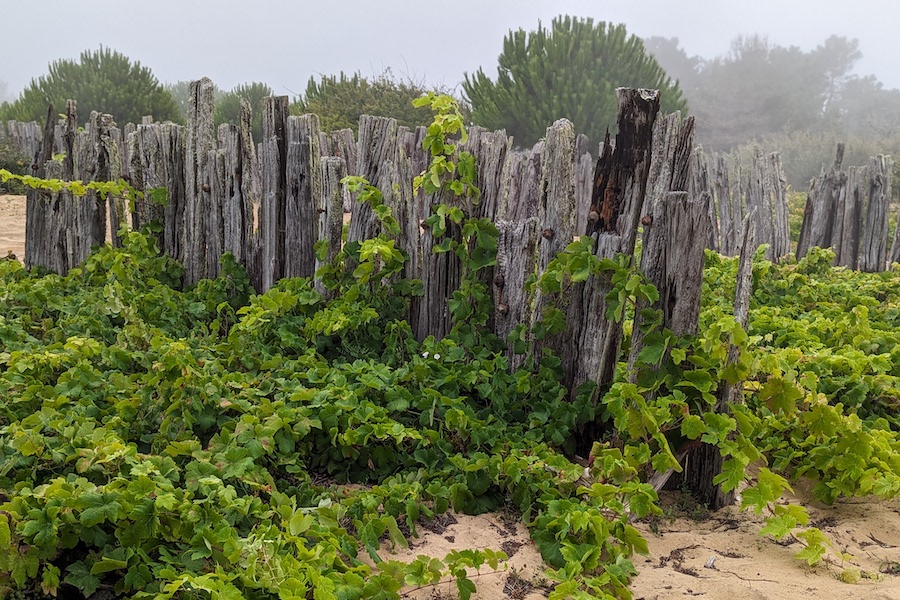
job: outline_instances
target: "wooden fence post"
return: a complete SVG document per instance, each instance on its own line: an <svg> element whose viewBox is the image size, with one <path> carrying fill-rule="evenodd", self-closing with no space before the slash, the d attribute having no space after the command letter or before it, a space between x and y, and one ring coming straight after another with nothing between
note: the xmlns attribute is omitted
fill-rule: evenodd
<svg viewBox="0 0 900 600"><path fill-rule="evenodd" d="M891 199L891 183L893 167L892 158L882 155L870 158L867 171L868 179L866 188L864 192L866 196L865 218L859 258L859 270L866 272L883 272L886 268L888 253L887 245L889 229L888 218L889 206Z"/></svg>
<svg viewBox="0 0 900 600"><path fill-rule="evenodd" d="M842 219L842 215L837 215L836 211L843 182L845 177L841 170L845 147L843 143L838 143L833 165L828 169L823 168L821 174L811 181L797 246L797 259L803 258L811 247L820 247L825 248L832 247L837 241L834 236L836 221Z"/></svg>
<svg viewBox="0 0 900 600"><path fill-rule="evenodd" d="M263 139L260 145L260 160L261 201L260 214L261 276L261 292L266 292L283 276L286 220L285 211L286 166L286 129L289 110L287 96L265 98L263 102Z"/></svg>
<svg viewBox="0 0 900 600"><path fill-rule="evenodd" d="M321 215L327 213L326 201L322 188L322 169L319 140L319 121L316 115L288 116L286 135L286 169L284 277L313 277L316 269L315 244L319 239Z"/></svg>
<svg viewBox="0 0 900 600"><path fill-rule="evenodd" d="M184 280L185 285L192 285L207 276L207 254L206 250L207 222L211 199L207 175L209 156L216 146L216 135L213 123L214 99L214 85L207 77L190 83L190 95L188 109L188 122L185 141L185 196L184 225L182 233L182 247L183 255L176 257L185 267Z"/></svg>
<svg viewBox="0 0 900 600"><path fill-rule="evenodd" d="M607 136L595 168L588 234L595 238L595 255L599 258L612 258L617 253L633 254L645 196L650 165L654 121L659 110L659 92L654 90L619 88L618 93L618 131L614 150ZM594 380L601 388L611 383L618 359L622 333L621 324L606 319L606 295L610 290L610 283L601 277L590 277L587 281L572 286L572 315L580 310L581 317L576 323L567 323L570 341L561 359L568 368L566 379L571 391L587 380ZM580 435L580 446L589 446L598 433L595 426L588 425Z"/></svg>
<svg viewBox="0 0 900 600"><path fill-rule="evenodd" d="M722 472L723 460L720 449L716 445L701 443L685 452L683 471L677 478L683 486L690 490L697 500L707 505L710 510L716 510L733 502L734 498L734 490L727 493L722 491L719 485L713 484L713 479ZM755 233L756 221L751 214L745 219L740 247L734 309L735 320L746 330L749 322L749 300L752 289L752 260L758 246L755 241ZM717 392L717 401L714 412L727 412L730 405L741 402L743 382L736 382L732 384L722 381ZM734 365L740 360L740 349L730 344L727 354L726 365Z"/></svg>

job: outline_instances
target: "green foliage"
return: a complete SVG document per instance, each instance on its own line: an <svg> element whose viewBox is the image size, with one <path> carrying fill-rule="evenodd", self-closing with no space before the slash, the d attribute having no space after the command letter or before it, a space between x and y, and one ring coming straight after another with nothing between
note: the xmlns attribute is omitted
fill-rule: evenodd
<svg viewBox="0 0 900 600"><path fill-rule="evenodd" d="M85 119L92 111L111 114L119 125L130 123L140 123L143 116L151 115L156 121L179 120L179 110L171 96L158 81L149 68L143 66L138 62L133 63L125 56L108 48L101 47L98 51L82 51L79 60L61 59L50 64L48 74L33 80L15 101L8 105L3 118L24 121L43 121L47 116L48 100L58 110L64 109L67 99L75 99L81 120Z"/></svg>
<svg viewBox="0 0 900 600"><path fill-rule="evenodd" d="M230 91L221 95L216 102L214 121L216 126L225 123L237 125L240 123L240 113L241 99L245 99L250 105L252 114L251 121L251 132L254 140L258 142L262 140L262 99L276 95L271 87L263 83L254 82L254 83L238 85Z"/></svg>
<svg viewBox="0 0 900 600"><path fill-rule="evenodd" d="M431 121L431 112L420 106L413 106L413 101L426 93L426 88L412 81L396 80L389 69L371 81L358 73L348 76L342 72L339 76L322 76L317 82L315 78L310 78L305 94L296 100L291 109L292 114L314 113L319 116L323 132L328 132L348 128L357 133L360 116L365 114L395 118L400 124L411 128L428 125Z"/></svg>
<svg viewBox="0 0 900 600"><path fill-rule="evenodd" d="M31 158L27 157L22 154L13 146L8 138L4 138L0 140L0 170L14 175L23 176L27 174L31 164ZM20 182L9 179L0 183L0 193L22 194L25 186Z"/></svg>
<svg viewBox="0 0 900 600"><path fill-rule="evenodd" d="M503 50L499 57L497 79L492 81L481 69L473 75L466 75L463 87L465 95L472 108L472 120L490 130L505 129L521 147L532 145L545 135L546 130L556 119L567 118L574 124L577 132L586 134L591 140L602 140L608 128L615 127L617 108L616 87L640 87L661 89L661 109L666 113L685 109L686 105L678 85L670 79L637 37L628 35L624 26L566 16L554 18L549 30L539 24L538 29L529 33L521 29L505 36Z"/></svg>

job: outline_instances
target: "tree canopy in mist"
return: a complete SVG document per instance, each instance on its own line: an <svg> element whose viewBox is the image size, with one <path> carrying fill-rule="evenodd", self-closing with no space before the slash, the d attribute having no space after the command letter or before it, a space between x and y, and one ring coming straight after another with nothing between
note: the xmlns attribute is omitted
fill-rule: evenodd
<svg viewBox="0 0 900 600"><path fill-rule="evenodd" d="M493 80L481 69L472 75L466 74L463 89L471 108L473 122L488 129L505 129L519 145L531 145L545 135L546 130L556 119L567 118L574 124L576 131L586 134L593 141L602 140L607 130L615 125L617 108L616 87L641 87L661 89L661 109L666 112L685 109L686 105L678 84L670 78L654 57L647 52L641 39L627 33L625 26L566 16L553 19L549 29L539 25L535 31L511 30L504 40L503 50L498 59L497 78Z"/></svg>

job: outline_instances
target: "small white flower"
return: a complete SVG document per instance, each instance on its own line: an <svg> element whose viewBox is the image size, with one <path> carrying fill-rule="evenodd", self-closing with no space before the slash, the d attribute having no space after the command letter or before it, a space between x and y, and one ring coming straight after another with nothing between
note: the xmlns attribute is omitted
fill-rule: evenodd
<svg viewBox="0 0 900 600"><path fill-rule="evenodd" d="M436 360L440 359L440 354L435 354L434 357L435 361Z"/></svg>
<svg viewBox="0 0 900 600"><path fill-rule="evenodd" d="M421 355L425 358L428 358L430 352L426 351Z"/></svg>

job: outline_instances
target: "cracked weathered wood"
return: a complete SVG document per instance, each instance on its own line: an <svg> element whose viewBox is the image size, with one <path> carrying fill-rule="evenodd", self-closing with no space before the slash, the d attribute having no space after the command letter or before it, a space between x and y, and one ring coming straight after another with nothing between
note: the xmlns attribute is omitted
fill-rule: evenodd
<svg viewBox="0 0 900 600"><path fill-rule="evenodd" d="M382 179L390 181L390 174L397 157L397 143L398 125L395 119L362 115L360 119L356 174L377 187ZM367 203L354 202L351 209L351 219L348 234L348 242L361 241L375 237L380 231L380 225L371 208ZM393 190L381 188L383 194L389 194Z"/></svg>
<svg viewBox="0 0 900 600"><path fill-rule="evenodd" d="M746 205L748 213L753 212L756 217L756 227L758 235L758 239L761 244L767 244L766 258L771 261L776 259L773 241L774 237L774 208L770 192L771 188L768 168L762 148L755 147L746 194Z"/></svg>
<svg viewBox="0 0 900 600"><path fill-rule="evenodd" d="M893 162L891 158L883 155L869 158L867 174L866 204L859 260L859 270L866 272L881 272L886 269L888 256L888 239L889 227L888 220L889 206L891 199L891 180L893 173Z"/></svg>
<svg viewBox="0 0 900 600"><path fill-rule="evenodd" d="M40 266L61 274L65 273L67 246L65 236L71 219L69 215L72 197L67 191L55 194L27 187L26 192L26 232L24 261L27 268ZM73 171L72 164L74 157L74 135L76 119L76 109L74 101L68 101L67 106L67 140L70 144L64 163L52 160L56 117L52 103L48 108L48 114L41 140L36 146L32 171L35 176L42 178L55 178L71 180Z"/></svg>
<svg viewBox="0 0 900 600"><path fill-rule="evenodd" d="M576 222L576 236L585 235L587 231L591 200L593 178L594 160L590 151L587 137L580 133L576 138L574 174L575 178Z"/></svg>
<svg viewBox="0 0 900 600"><path fill-rule="evenodd" d="M323 258L316 257L315 270L334 261L341 249L341 240L343 225L343 216L345 200L349 195L345 185L341 183L346 174L346 165L343 158L332 156L328 156L321 159L323 205L325 211L319 215L317 239L323 242L326 246ZM315 283L317 290L327 298L334 297L334 292L325 288L318 279Z"/></svg>
<svg viewBox="0 0 900 600"><path fill-rule="evenodd" d="M525 286L526 282L534 273L534 258L536 254L539 237L538 217L531 217L522 221L509 221L501 220L497 222L499 233L497 263L493 284L494 292L494 314L495 332L501 340L506 341L509 335L518 324L524 324L526 335L531 325L533 292L529 293ZM506 352L509 368L515 370L524 364L526 354L515 354L510 345Z"/></svg>
<svg viewBox="0 0 900 600"><path fill-rule="evenodd" d="M213 120L215 85L207 78L190 83L190 94L188 108L187 128L185 138L185 197L184 226L182 232L182 242L183 254L179 259L185 268L184 279L186 285L191 285L207 276L206 227L210 198L207 177L209 155L216 147L216 136Z"/></svg>
<svg viewBox="0 0 900 600"><path fill-rule="evenodd" d="M819 176L811 180L797 247L797 258L802 259L812 247L832 248L837 241L835 234L836 221L842 220L842 215L837 215L837 207L841 190L844 184L845 175L841 170L845 147L843 143L838 143L834 160L829 169L823 168Z"/></svg>
<svg viewBox="0 0 900 600"><path fill-rule="evenodd" d="M735 253L737 233L739 226L735 221L735 212L728 167L725 157L721 155L716 155L714 163L712 185L716 206L718 210L719 226L719 252L726 256L731 256Z"/></svg>
<svg viewBox="0 0 900 600"><path fill-rule="evenodd" d="M709 195L708 212L707 218L709 225L708 229L709 237L707 244L708 249L721 252L721 244L719 232L719 221L713 188L710 179L709 162L702 146L697 146L692 151L690 157L689 179L687 189L690 198L698 198L705 193Z"/></svg>
<svg viewBox="0 0 900 600"><path fill-rule="evenodd" d="M680 112L676 112L657 119L653 127L652 158L648 177L646 198L643 211L649 213L653 206L671 191L687 191L690 179L691 163L694 135L694 121L693 116L683 120Z"/></svg>
<svg viewBox="0 0 900 600"><path fill-rule="evenodd" d="M841 213L837 216L841 217L840 237L835 247L836 256L835 265L854 269L858 269L859 259L860 233L865 200L865 195L867 191L868 167L849 167L847 171L847 178L842 190L839 202Z"/></svg>
<svg viewBox="0 0 900 600"><path fill-rule="evenodd" d="M790 254L791 246L788 207L786 189L786 180L779 152L772 152L767 157L767 172L769 185L767 189L773 206L773 217L772 252L776 261Z"/></svg>
<svg viewBox="0 0 900 600"><path fill-rule="evenodd" d="M649 173L654 121L659 110L659 92L652 90L619 88L618 93L618 130L614 150L609 138L605 140L595 168L591 208L593 219L589 219L588 232L595 240L594 254L599 258L612 258L618 253L633 254ZM574 390L587 380L594 380L601 388L612 381L620 350L622 331L621 324L606 319L607 304L605 298L612 286L606 277L590 276L587 281L572 285L572 315L580 310L581 318L577 323L567 323L571 341L562 357L569 389ZM582 436L587 441L597 433L586 430Z"/></svg>
<svg viewBox="0 0 900 600"><path fill-rule="evenodd" d="M327 209L322 187L322 170L319 139L319 117L311 115L291 116L287 118L286 139L285 238L283 277L313 277L316 269L315 244L319 240L321 215L325 214Z"/></svg>
<svg viewBox="0 0 900 600"><path fill-rule="evenodd" d="M734 502L734 490L723 492L720 486L713 483L713 479L722 472L724 459L718 446L701 442L680 453L683 470L671 483L689 489L699 502L706 504L710 510L717 510ZM734 307L734 318L746 332L748 326L750 298L752 290L752 261L758 246L755 240L755 221L751 212L744 221L742 237L740 245ZM729 412L731 406L742 402L743 380L732 383L722 381L717 392L717 401L714 412ZM740 347L729 344L726 357L726 365L736 365L741 357ZM665 482L661 478L653 485L657 490L661 489Z"/></svg>
<svg viewBox="0 0 900 600"><path fill-rule="evenodd" d="M260 155L261 204L260 211L261 292L266 292L283 276L286 218L285 208L286 168L286 155L287 151L286 132L288 113L288 97L282 96L263 99L262 120L263 136Z"/></svg>
<svg viewBox="0 0 900 600"><path fill-rule="evenodd" d="M519 151L511 154L509 168L509 180L506 192L497 211L499 218L514 221L521 221L537 215L541 169L541 161L543 141L539 141L530 151Z"/></svg>
<svg viewBox="0 0 900 600"><path fill-rule="evenodd" d="M640 311L648 307L662 312L661 327L668 329L678 336L695 335L697 331L700 308L705 252L709 239L709 213L710 195L703 191L698 198L691 198L688 193L675 191L669 193L656 204L651 214L651 220L644 228L640 268L644 276L659 290L659 300L654 303L638 302L636 308L628 363L629 371L633 372L636 361L644 345L643 322Z"/></svg>
<svg viewBox="0 0 900 600"><path fill-rule="evenodd" d="M542 167L537 215L539 232L536 259L536 272L539 279L552 260L570 244L575 236L577 223L574 172L575 150L575 128L569 120L561 119L548 128L543 147L541 161ZM543 318L545 309L552 307L560 310L567 315L567 320L577 321L581 315L569 315L570 310L579 311L580 307L571 303L572 296L566 293L547 295L537 288L531 322L536 322ZM564 331L534 342L534 356L539 359L545 348L553 351L558 356L565 356L567 347L571 342L570 332Z"/></svg>
<svg viewBox="0 0 900 600"><path fill-rule="evenodd" d="M114 136L115 124L111 116L92 112L83 131L77 133L75 139L74 178L85 182L118 179L121 167ZM105 244L107 234L107 204L96 192L90 191L75 202L72 211L73 219L70 226L71 232L69 250L70 269L83 261L90 255L92 247ZM119 216L112 214L111 227L117 228Z"/></svg>

